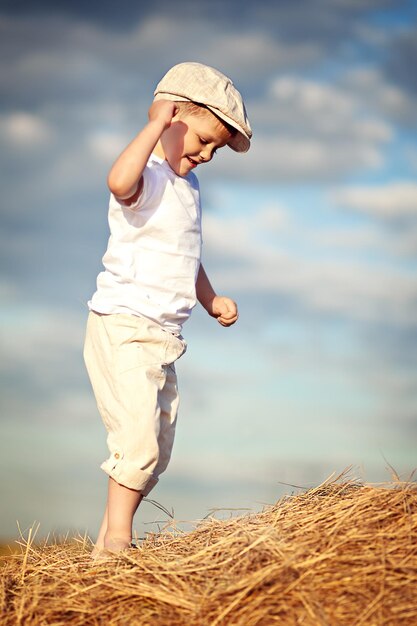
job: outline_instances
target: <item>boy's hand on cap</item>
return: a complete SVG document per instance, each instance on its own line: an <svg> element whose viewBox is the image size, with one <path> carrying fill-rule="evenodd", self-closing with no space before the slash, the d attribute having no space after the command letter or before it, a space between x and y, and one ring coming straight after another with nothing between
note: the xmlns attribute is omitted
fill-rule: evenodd
<svg viewBox="0 0 417 626"><path fill-rule="evenodd" d="M231 299L227 297L223 296L215 296L211 304L211 310L210 314L217 319L217 320L222 326L227 327L233 325L237 321L238 317L238 313L237 304Z"/></svg>
<svg viewBox="0 0 417 626"><path fill-rule="evenodd" d="M159 100L153 102L148 112L148 117L150 122L155 121L161 122L165 129L169 127L171 123L173 118L178 111L178 106L174 101L164 100Z"/></svg>

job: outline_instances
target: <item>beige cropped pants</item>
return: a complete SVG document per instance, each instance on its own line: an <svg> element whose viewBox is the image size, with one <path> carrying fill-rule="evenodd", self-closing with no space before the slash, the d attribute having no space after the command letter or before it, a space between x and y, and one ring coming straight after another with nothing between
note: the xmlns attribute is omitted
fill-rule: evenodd
<svg viewBox="0 0 417 626"><path fill-rule="evenodd" d="M183 339L164 330L157 324L145 318L127 314L116 314L106 315L89 312L84 350L84 358L99 410L108 434L107 440L110 456L100 467L118 483L141 492L145 497L156 484L161 473L167 468L171 455L174 440L179 400L174 362L186 351L186 344Z"/></svg>

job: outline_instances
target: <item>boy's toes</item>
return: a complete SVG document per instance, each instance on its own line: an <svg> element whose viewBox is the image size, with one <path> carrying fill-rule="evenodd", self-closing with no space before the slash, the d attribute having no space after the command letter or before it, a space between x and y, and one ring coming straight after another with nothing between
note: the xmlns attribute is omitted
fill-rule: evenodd
<svg viewBox="0 0 417 626"><path fill-rule="evenodd" d="M105 548L100 548L102 549L94 549L91 554L91 557L92 561L97 562L107 561L115 556L114 552L111 551Z"/></svg>
<svg viewBox="0 0 417 626"><path fill-rule="evenodd" d="M94 547L91 553L91 559L96 562L108 560L115 557L120 553L124 552L131 549L137 550L138 546L132 542L121 539L112 539L107 541L105 547L101 547L95 546Z"/></svg>

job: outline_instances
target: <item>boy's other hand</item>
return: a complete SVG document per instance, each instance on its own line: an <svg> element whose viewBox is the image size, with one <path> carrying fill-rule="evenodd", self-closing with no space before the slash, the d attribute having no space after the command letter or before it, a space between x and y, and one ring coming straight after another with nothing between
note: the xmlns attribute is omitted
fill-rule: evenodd
<svg viewBox="0 0 417 626"><path fill-rule="evenodd" d="M232 325L237 321L238 317L238 311L237 304L231 299L227 297L223 296L215 296L211 304L211 311L209 311L210 315L216 318L219 323L224 327L228 327Z"/></svg>
<svg viewBox="0 0 417 626"><path fill-rule="evenodd" d="M150 122L157 121L162 123L165 129L169 127L171 123L173 118L178 111L178 107L176 103L172 101L166 100L158 100L153 102L148 112L148 117Z"/></svg>

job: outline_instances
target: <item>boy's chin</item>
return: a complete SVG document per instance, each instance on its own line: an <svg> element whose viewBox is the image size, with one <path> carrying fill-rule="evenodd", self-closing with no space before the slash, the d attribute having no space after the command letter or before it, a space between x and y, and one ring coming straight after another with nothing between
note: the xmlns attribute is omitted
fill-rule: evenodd
<svg viewBox="0 0 417 626"><path fill-rule="evenodd" d="M171 166L175 173L180 176L185 176L191 172L196 167L192 165L192 163L186 158L182 158L184 159L181 159L180 163L176 165L173 167Z"/></svg>

